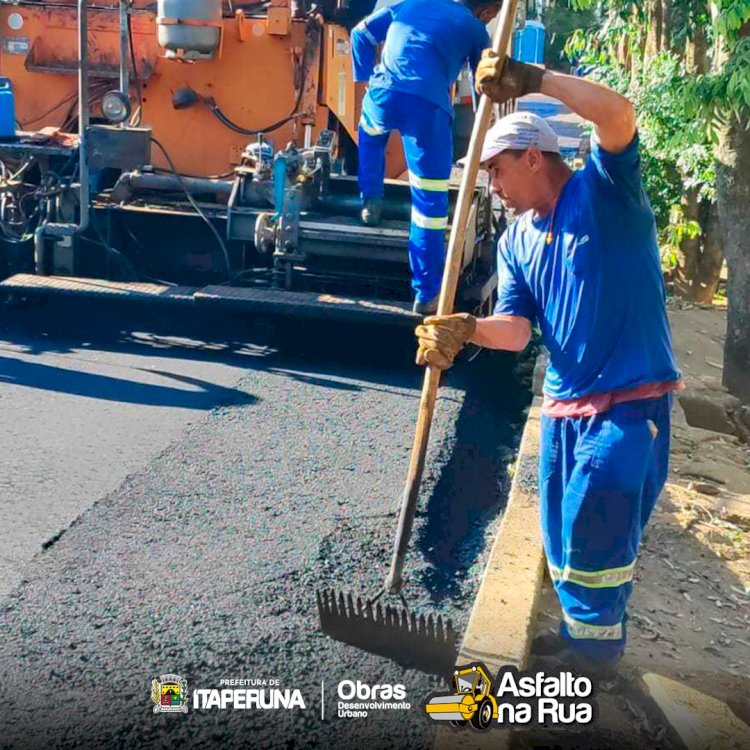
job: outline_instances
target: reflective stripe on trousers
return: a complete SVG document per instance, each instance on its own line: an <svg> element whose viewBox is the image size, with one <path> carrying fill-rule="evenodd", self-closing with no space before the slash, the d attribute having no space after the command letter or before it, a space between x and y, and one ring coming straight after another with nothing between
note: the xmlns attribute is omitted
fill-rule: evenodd
<svg viewBox="0 0 750 750"><path fill-rule="evenodd" d="M569 636L575 640L586 639L605 641L617 641L623 639L623 626L621 622L608 626L593 625L588 623L575 620L564 612L563 618Z"/></svg>
<svg viewBox="0 0 750 750"><path fill-rule="evenodd" d="M606 412L589 417L542 418L539 473L541 521L544 545L551 577L563 611L560 635L570 640L571 646L593 659L606 660L622 653L626 638L626 606L632 592L634 568L643 531L667 476L669 449L671 393L662 397L618 404Z"/></svg>
<svg viewBox="0 0 750 750"><path fill-rule="evenodd" d="M445 229L448 223L448 188L452 162L451 118L449 114L427 100L392 90L371 88L364 98L359 130L359 185L363 198L382 198L385 166L385 150L390 130L397 130L401 135L409 174L412 208L408 249L413 287L417 301L424 302L432 299L439 293L445 256Z"/></svg>
<svg viewBox="0 0 750 750"><path fill-rule="evenodd" d="M367 135L372 136L389 135L390 131L372 122L364 110L363 111L360 118L359 126Z"/></svg>
<svg viewBox="0 0 750 750"><path fill-rule="evenodd" d="M414 188L430 191L441 192L448 192L449 188L449 179L430 179L418 176L412 172L409 172L409 177L410 185Z"/></svg>
<svg viewBox="0 0 750 750"><path fill-rule="evenodd" d="M589 588L599 588L616 587L632 581L635 567L635 561L628 566L597 571L586 571L573 569L569 566L563 569L549 564L549 570L552 581L571 582Z"/></svg>
<svg viewBox="0 0 750 750"><path fill-rule="evenodd" d="M431 217L423 215L416 207L413 207L411 213L411 220L412 224L423 229L442 230L444 231L447 227L448 221L448 216L436 217Z"/></svg>

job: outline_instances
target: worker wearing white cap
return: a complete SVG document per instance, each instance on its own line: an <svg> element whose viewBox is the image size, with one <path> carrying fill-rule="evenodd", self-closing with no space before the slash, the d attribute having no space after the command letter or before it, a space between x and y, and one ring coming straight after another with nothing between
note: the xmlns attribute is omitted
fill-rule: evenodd
<svg viewBox="0 0 750 750"><path fill-rule="evenodd" d="M591 156L582 170L572 172L560 156L558 138L542 118L522 111L502 119L487 132L480 159L490 174L492 189L518 217L498 242L498 299L493 316L478 320L466 314L426 318L418 330L418 361L446 369L467 340L488 348L520 351L527 346L535 325L549 353L542 410L539 479L542 533L550 574L562 608L560 635L537 644L543 666L564 665L605 678L614 675L625 645L626 612L642 532L664 483L668 468L671 392L680 387L680 376L672 352L654 216L642 183L635 115L631 103L614 91L595 83L511 61L504 71L499 58L487 53L477 69L478 87L496 101L503 102L535 90L554 97L594 125Z"/></svg>
<svg viewBox="0 0 750 750"><path fill-rule="evenodd" d="M519 111L502 118L489 130L484 142L480 158L480 163L485 165L496 155L506 150L523 150L534 146L543 153L554 154L560 154L559 138L555 132L545 120L539 116L530 112ZM463 158L458 163L463 165L467 159Z"/></svg>

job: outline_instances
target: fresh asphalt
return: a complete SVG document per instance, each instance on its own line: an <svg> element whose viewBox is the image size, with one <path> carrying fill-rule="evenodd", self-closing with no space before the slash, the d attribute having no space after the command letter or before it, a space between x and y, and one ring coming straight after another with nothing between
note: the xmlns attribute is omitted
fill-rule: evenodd
<svg viewBox="0 0 750 750"><path fill-rule="evenodd" d="M126 332L104 322L92 322L88 307L65 324L64 310L26 311L14 315L6 309L0 333L0 454L5 458L0 487L0 598L21 582L24 564L99 498L114 490L127 475L140 469L178 437L184 428L217 406L248 403L250 396L234 387L248 369L247 361L264 354L266 348L249 345L228 351L226 343L209 346L195 339L170 337L149 332Z"/></svg>
<svg viewBox="0 0 750 750"><path fill-rule="evenodd" d="M347 328L295 323L250 326L230 320L169 320L152 311L141 321L121 312L51 307L6 313L0 343L0 397L4 466L0 492L1 594L7 594L0 618L0 748L95 747L310 747L418 748L431 746L435 731L422 706L431 692L444 689L446 681L328 639L319 629L314 590L330 586L364 594L376 592L386 571L417 412L422 373L411 362L413 344L409 336L376 328ZM507 466L519 435L528 396L512 357L483 351L451 372L439 398L412 547L406 566L406 598L419 611L438 611L463 627L481 573L489 535L501 515L507 484ZM307 708L290 710L190 709L186 715L153 714L150 681L167 672L186 677L189 690L221 687L221 679L278 680L280 689L300 689ZM411 710L375 710L366 718L338 718L336 688L341 680L404 685Z"/></svg>

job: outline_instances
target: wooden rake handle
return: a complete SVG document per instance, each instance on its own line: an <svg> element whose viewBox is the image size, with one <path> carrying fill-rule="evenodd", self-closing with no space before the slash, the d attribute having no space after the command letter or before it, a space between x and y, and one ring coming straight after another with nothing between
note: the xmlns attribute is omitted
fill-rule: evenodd
<svg viewBox="0 0 750 750"><path fill-rule="evenodd" d="M384 585L385 590L391 594L398 594L403 586L402 572L414 519L441 373L439 369L427 365L421 395L415 435L406 482L402 498L390 569ZM437 311L438 316L452 314L459 279L467 229L479 167L479 159L491 116L492 101L482 94L475 119L454 215ZM506 56L510 41L516 14L517 0L504 0L493 42L493 50L500 56Z"/></svg>

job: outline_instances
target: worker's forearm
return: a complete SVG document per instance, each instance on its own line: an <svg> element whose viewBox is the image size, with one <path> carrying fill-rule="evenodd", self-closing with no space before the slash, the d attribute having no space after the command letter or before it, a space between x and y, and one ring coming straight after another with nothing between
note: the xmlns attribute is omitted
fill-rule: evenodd
<svg viewBox="0 0 750 750"><path fill-rule="evenodd" d="M531 325L529 320L520 316L502 315L497 315L486 318L478 319L475 331L471 338L471 342L486 348L513 351L522 351L529 342L531 334Z"/></svg>
<svg viewBox="0 0 750 750"><path fill-rule="evenodd" d="M635 112L630 101L615 91L592 81L551 71L546 71L542 81L542 93L560 100L569 107L572 111L595 124L599 142L606 150L615 152L624 149L632 141L636 128Z"/></svg>
<svg viewBox="0 0 750 750"><path fill-rule="evenodd" d="M617 92L595 82L585 79L551 71L546 71L542 81L542 93L560 100L576 113L597 125L606 124L615 116L632 116L633 109L631 103Z"/></svg>

